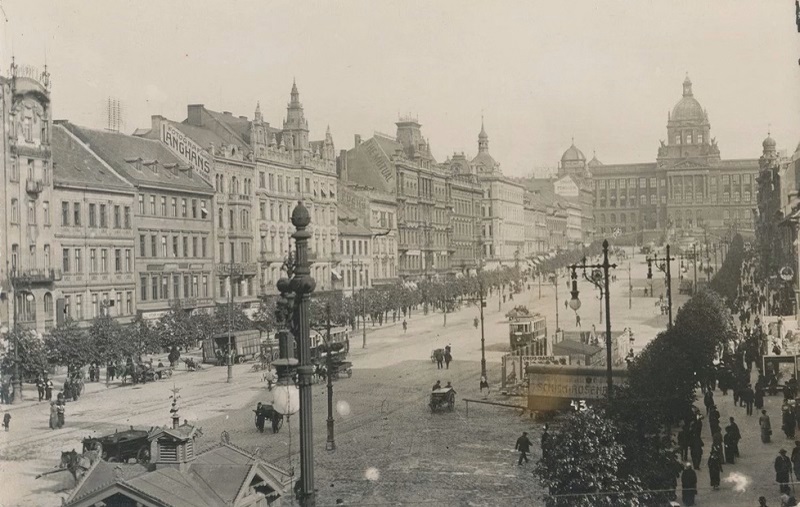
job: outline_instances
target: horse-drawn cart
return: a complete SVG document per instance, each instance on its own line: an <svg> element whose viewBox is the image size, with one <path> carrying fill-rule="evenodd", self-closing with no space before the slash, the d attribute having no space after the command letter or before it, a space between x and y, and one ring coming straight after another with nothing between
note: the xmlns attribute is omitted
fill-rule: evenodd
<svg viewBox="0 0 800 507"><path fill-rule="evenodd" d="M99 437L88 437L83 439L83 448L84 452L98 449L101 459L110 462L121 462L126 463L133 458L139 463L148 463L150 460L150 445L148 439L148 431L144 430L134 430L131 426L131 429Z"/></svg>
<svg viewBox="0 0 800 507"><path fill-rule="evenodd" d="M264 422L268 419L271 423L273 433L277 433L283 425L283 415L277 412L271 403L259 403L254 411L255 413L255 426L260 432L264 432Z"/></svg>
<svg viewBox="0 0 800 507"><path fill-rule="evenodd" d="M429 406L432 413L443 410L453 411L455 406L455 390L452 388L440 388L431 392Z"/></svg>

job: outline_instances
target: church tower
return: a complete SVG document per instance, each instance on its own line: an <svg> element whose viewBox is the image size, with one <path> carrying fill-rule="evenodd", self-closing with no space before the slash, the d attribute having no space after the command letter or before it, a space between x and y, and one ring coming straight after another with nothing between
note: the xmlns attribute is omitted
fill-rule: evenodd
<svg viewBox="0 0 800 507"><path fill-rule="evenodd" d="M289 133L292 141L292 146L286 146L287 150L292 151L298 160L302 160L304 154L309 153L309 134L308 123L304 116L303 107L299 99L299 93L295 82L293 82L290 99L291 99L287 107L287 117L283 124L283 129L284 133Z"/></svg>

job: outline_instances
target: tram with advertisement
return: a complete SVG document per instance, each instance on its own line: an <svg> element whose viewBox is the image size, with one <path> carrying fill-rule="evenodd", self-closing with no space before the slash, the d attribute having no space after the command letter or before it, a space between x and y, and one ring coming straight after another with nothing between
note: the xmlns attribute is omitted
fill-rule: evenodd
<svg viewBox="0 0 800 507"><path fill-rule="evenodd" d="M509 336L511 351L513 353L524 349L528 355L547 356L552 355L552 346L548 339L547 333L546 318L541 314L529 311L525 306L519 306L510 311L507 315L509 319Z"/></svg>
<svg viewBox="0 0 800 507"><path fill-rule="evenodd" d="M338 360L344 360L349 353L350 344L349 337L349 330L345 327L331 327L330 332L330 343L328 343L327 330L321 329L311 329L311 358L313 363L320 363L325 361L327 352L332 352L333 359Z"/></svg>

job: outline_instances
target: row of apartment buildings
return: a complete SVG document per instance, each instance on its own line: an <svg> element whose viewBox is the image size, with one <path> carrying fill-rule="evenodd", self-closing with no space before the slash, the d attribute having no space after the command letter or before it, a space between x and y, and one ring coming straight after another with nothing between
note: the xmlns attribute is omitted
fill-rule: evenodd
<svg viewBox="0 0 800 507"><path fill-rule="evenodd" d="M156 319L177 303L188 310L208 308L231 299L247 308L256 308L259 295L273 293L291 245L291 210L301 199L312 214L310 256L318 290L354 290L400 280L522 264L554 250L578 248L594 240L595 234L655 232L662 227L692 227L705 221L707 211L686 209L688 204L713 208L718 217L739 216L754 194L751 161L720 161L715 141L709 138L707 115L692 96L689 79L668 123L669 145L663 145L656 165L611 166L587 160L573 143L563 154L556 179L513 179L504 175L489 149L489 137L482 122L474 158L458 152L438 163L416 117L400 118L395 136L376 133L364 142L357 134L353 148L337 153L329 128L322 140L312 141L296 84L292 85L286 116L277 127L265 120L257 103L253 118L213 111L200 104L188 104L186 119L176 120L154 115L150 127L129 135L52 120L49 73L12 64L10 76L2 79L4 198L0 219L6 244L6 264L0 266L4 304L0 308L1 320L46 331L67 316L84 322L104 312L127 319L138 313Z"/></svg>

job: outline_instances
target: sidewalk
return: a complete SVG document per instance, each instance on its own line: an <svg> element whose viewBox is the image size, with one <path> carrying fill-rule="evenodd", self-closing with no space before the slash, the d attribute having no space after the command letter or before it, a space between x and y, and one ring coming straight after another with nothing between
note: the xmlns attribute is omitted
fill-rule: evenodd
<svg viewBox="0 0 800 507"><path fill-rule="evenodd" d="M711 445L711 436L707 416L703 421L703 433L704 451L701 469L698 473L698 485L699 491L696 506L736 506L749 507L758 505L759 496L765 496L770 507L781 505L778 485L775 481L774 462L781 448L787 449L789 456L794 445L794 440L787 439L781 428L781 407L783 399L782 393L776 396L765 396L764 407L771 420L772 436L770 443L762 443L760 439L759 411L755 409L752 416L747 416L744 407L734 406L732 392L725 397L718 388L714 393L715 402L721 415L720 424L724 434L724 429L729 423L729 417L734 417L740 429L742 439L739 444L740 456L735 464L723 464L722 483L718 492L710 489L707 460ZM702 397L698 390L697 407L705 414ZM796 491L800 494L800 484L795 484ZM754 368L753 373L753 383L757 374ZM680 497L680 480L678 493Z"/></svg>

